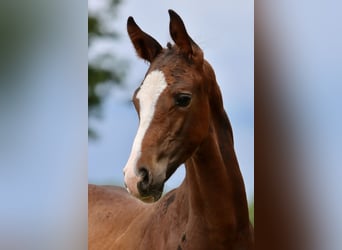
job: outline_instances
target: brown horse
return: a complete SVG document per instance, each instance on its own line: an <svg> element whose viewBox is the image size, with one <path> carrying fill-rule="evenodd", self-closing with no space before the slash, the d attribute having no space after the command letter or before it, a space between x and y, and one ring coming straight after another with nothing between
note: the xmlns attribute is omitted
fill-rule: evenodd
<svg viewBox="0 0 342 250"><path fill-rule="evenodd" d="M128 18L127 27L130 38L138 54L142 58L151 64L141 85L134 93L133 102L139 116L140 123L130 156L124 170L124 175L127 191L121 187L89 185L89 249L126 249L131 250L142 249L171 250L182 249L254 249L254 233L249 221L248 209L244 185L234 150L232 128L223 107L222 97L212 67L204 58L202 50L189 36L182 20L174 11L170 10L170 34L175 43L164 48L154 39L139 28L132 17ZM160 199L165 182L183 162L186 167L186 176L180 187L168 193ZM148 203L142 201L154 201Z"/></svg>

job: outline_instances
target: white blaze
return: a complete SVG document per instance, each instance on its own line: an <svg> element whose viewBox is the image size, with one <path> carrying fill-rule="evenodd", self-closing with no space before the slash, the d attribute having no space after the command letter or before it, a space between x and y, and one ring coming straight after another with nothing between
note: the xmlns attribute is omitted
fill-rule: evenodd
<svg viewBox="0 0 342 250"><path fill-rule="evenodd" d="M141 155L141 150L142 142L146 132L149 127L152 120L154 116L155 110L156 105L160 95L167 86L164 74L160 70L155 70L147 75L136 96L139 102L140 111L140 121L137 133L135 138L133 144L130 156L124 169L125 177L125 182L130 190L134 192L131 188L135 189L136 183L132 183L132 187L129 182L137 179L136 173L136 165Z"/></svg>

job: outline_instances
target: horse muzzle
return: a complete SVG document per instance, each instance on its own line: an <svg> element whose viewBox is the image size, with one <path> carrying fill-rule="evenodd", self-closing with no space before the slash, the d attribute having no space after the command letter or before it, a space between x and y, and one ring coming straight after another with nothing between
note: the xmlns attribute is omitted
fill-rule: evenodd
<svg viewBox="0 0 342 250"><path fill-rule="evenodd" d="M129 193L136 197L145 202L153 202L159 200L163 192L164 185L164 181L158 181L154 179L152 173L149 171L144 167L140 167L138 171L137 172L138 175L134 174L130 176L124 172L125 176L125 186Z"/></svg>

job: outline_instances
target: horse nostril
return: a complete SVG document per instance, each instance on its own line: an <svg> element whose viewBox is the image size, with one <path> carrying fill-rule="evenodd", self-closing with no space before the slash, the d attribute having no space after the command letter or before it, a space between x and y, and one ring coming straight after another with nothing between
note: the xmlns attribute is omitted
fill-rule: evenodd
<svg viewBox="0 0 342 250"><path fill-rule="evenodd" d="M139 191L141 195L145 195L148 194L150 183L151 182L151 178L149 172L145 167L141 167L138 172L141 178L141 180L137 185Z"/></svg>
<svg viewBox="0 0 342 250"><path fill-rule="evenodd" d="M144 167L141 167L139 170L139 175L141 176L141 180L142 184L147 185L149 184L149 174L148 170Z"/></svg>

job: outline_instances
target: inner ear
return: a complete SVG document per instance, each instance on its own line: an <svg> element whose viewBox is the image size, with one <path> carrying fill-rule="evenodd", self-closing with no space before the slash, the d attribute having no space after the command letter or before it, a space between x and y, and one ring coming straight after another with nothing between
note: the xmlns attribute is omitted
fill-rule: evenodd
<svg viewBox="0 0 342 250"><path fill-rule="evenodd" d="M193 54L193 51L192 44L194 44L193 40L191 38L188 34L186 30L185 26L181 18L177 13L172 10L169 10L170 19L170 23L169 27L170 31L170 34L172 38L178 47L180 48L181 52L189 56Z"/></svg>
<svg viewBox="0 0 342 250"><path fill-rule="evenodd" d="M139 57L146 60L150 62L152 62L157 55L161 52L162 48L162 46L152 37L140 29L140 28L135 22L133 18L134 17L129 17L127 21L127 29L130 39L132 42Z"/></svg>

